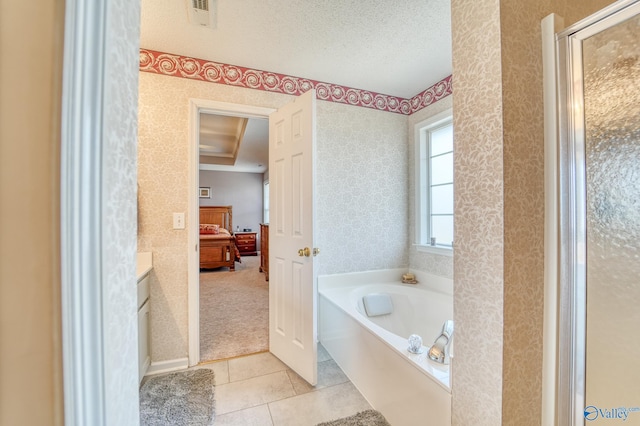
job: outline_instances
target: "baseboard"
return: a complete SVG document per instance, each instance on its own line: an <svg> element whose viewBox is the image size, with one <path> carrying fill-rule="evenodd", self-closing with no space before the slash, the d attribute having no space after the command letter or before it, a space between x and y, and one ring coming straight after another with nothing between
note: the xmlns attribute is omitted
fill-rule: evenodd
<svg viewBox="0 0 640 426"><path fill-rule="evenodd" d="M145 375L145 376L163 373L179 370L185 369L189 366L187 357L183 358L157 362L152 362L149 367Z"/></svg>

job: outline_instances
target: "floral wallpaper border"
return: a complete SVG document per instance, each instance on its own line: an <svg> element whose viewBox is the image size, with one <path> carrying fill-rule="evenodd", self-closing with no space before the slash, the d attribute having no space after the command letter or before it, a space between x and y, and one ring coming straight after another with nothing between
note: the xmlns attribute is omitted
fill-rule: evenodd
<svg viewBox="0 0 640 426"><path fill-rule="evenodd" d="M452 93L452 75L446 77L412 98L407 99L354 88L271 72L258 70L146 49L140 49L140 71L198 80L297 96L311 89L316 89L318 99L407 115L415 113Z"/></svg>

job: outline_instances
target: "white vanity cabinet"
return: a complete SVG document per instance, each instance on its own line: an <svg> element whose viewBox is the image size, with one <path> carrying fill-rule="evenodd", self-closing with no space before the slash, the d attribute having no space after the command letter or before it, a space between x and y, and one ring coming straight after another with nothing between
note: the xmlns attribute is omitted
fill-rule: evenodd
<svg viewBox="0 0 640 426"><path fill-rule="evenodd" d="M141 381L145 374L150 364L150 320L149 315L150 311L149 288L149 274L146 274L142 279L138 281L138 344L139 366L139 381Z"/></svg>
<svg viewBox="0 0 640 426"><path fill-rule="evenodd" d="M138 310L138 354L139 376L139 384L149 368L151 362L150 351L150 288L151 254L150 252L147 260L147 256L140 256L147 253L139 253L138 258L137 302Z"/></svg>

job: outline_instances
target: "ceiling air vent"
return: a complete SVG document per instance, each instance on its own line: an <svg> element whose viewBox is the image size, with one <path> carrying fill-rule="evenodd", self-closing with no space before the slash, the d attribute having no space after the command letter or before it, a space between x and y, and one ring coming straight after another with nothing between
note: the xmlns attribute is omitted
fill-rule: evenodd
<svg viewBox="0 0 640 426"><path fill-rule="evenodd" d="M208 4L208 0L192 0L193 8L204 11L208 11L209 9Z"/></svg>
<svg viewBox="0 0 640 426"><path fill-rule="evenodd" d="M195 25L211 28L215 28L215 0L186 0L188 4L188 13L190 22Z"/></svg>

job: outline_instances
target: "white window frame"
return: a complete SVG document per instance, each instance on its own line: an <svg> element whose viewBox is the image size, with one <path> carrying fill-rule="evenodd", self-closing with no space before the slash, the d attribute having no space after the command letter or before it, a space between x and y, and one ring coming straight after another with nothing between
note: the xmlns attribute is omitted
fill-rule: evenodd
<svg viewBox="0 0 640 426"><path fill-rule="evenodd" d="M270 211L269 200L269 192L270 188L269 181L268 179L263 181L263 223L268 224L269 222L269 215Z"/></svg>
<svg viewBox="0 0 640 426"><path fill-rule="evenodd" d="M430 210L430 196L429 151L430 145L428 136L430 131L435 130L449 123L452 123L453 117L452 109L448 109L416 124L414 128L415 155L415 246L418 251L453 256L453 246L439 245L432 246L429 244L430 238L430 223L431 217Z"/></svg>

